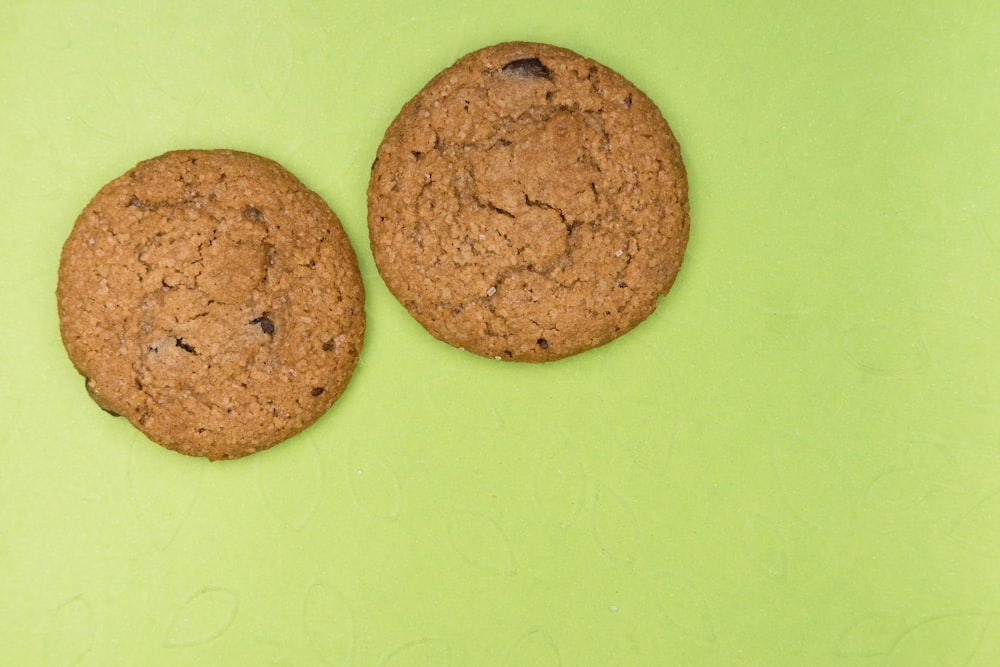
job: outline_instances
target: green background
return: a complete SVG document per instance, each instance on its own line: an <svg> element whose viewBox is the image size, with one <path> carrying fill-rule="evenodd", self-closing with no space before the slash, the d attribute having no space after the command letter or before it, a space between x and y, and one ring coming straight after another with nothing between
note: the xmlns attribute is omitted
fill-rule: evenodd
<svg viewBox="0 0 1000 667"><path fill-rule="evenodd" d="M16 665L837 665L1000 665L1000 50L1000 5L994 2L495 2L195 2L44 2L6 2L0 12L0 599L0 663ZM434 74L467 51L508 38L547 41L577 50L623 73L654 98L678 135L690 175L693 234L676 287L652 317L612 345L555 363L525 366L484 360L435 341L391 298L368 251L365 190L376 147L395 112ZM99 187L148 156L186 147L246 149L276 159L331 203L356 246L368 293L369 329L360 365L345 395L313 428L271 450L234 462L210 463L164 450L93 405L61 347L54 296L59 250L76 216Z"/></svg>

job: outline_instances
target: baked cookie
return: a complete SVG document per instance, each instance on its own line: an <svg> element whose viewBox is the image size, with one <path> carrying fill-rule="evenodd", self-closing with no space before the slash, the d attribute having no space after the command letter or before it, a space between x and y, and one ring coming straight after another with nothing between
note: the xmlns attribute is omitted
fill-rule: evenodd
<svg viewBox="0 0 1000 667"><path fill-rule="evenodd" d="M557 359L601 345L631 330L657 307L658 297L667 293L680 267L688 238L689 222L686 175L677 141L654 103L626 79L602 65L561 47L520 42L499 44L470 53L433 78L400 112L387 130L373 165L368 194L370 245L379 271L391 292L432 335L455 346L502 360L540 361Z"/></svg>
<svg viewBox="0 0 1000 667"><path fill-rule="evenodd" d="M302 430L318 418L343 393L358 360L365 328L364 293L355 254L337 217L322 200L277 163L252 154L223 150L176 151L145 161L101 189L78 218L62 250L57 295L62 340L75 367L86 379L86 388L101 408L125 417L152 440L181 453L215 459L236 458L264 449Z"/></svg>

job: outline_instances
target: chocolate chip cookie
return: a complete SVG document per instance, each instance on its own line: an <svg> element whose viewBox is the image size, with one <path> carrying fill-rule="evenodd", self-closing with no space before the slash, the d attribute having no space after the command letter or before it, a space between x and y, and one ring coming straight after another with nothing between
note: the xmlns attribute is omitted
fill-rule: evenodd
<svg viewBox="0 0 1000 667"><path fill-rule="evenodd" d="M104 410L123 416L155 442L185 454L216 459L237 458L271 446L310 425L343 393L359 358L365 326L364 293L356 258L339 220L322 199L277 163L253 154L223 150L174 151L143 162L102 188L79 216L62 250L57 291L61 336L72 363L86 379L86 389Z"/></svg>
<svg viewBox="0 0 1000 667"><path fill-rule="evenodd" d="M689 228L687 181L678 143L656 105L625 78L595 61L551 45L518 42L498 44L470 53L434 77L402 110L387 129L373 165L368 194L370 241L377 267L390 291L432 335L457 347L500 360L540 361L558 359L607 343L630 330L650 314L675 281L686 247Z"/></svg>

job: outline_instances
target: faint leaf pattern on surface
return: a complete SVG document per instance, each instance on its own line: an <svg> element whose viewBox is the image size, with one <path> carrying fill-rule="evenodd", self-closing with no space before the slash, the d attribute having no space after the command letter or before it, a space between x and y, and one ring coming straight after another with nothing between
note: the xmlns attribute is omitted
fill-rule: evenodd
<svg viewBox="0 0 1000 667"><path fill-rule="evenodd" d="M910 667L914 665L966 665L975 655L987 625L987 617L979 614L955 614L938 616L914 625L903 634L892 648L886 659L886 667Z"/></svg>
<svg viewBox="0 0 1000 667"><path fill-rule="evenodd" d="M232 591L222 588L204 588L186 600L175 612L169 624L163 644L168 647L181 647L202 644L221 636L232 624L236 616L238 608L238 598Z"/></svg>
<svg viewBox="0 0 1000 667"><path fill-rule="evenodd" d="M308 639L326 663L339 666L352 664L354 653L354 628L353 613L350 607L332 585L318 580L312 584L306 593L303 609L303 617L304 629Z"/></svg>
<svg viewBox="0 0 1000 667"><path fill-rule="evenodd" d="M16 396L10 396L5 394L0 396L0 404L5 405L4 414L0 421L0 447L8 443L12 443L14 438L8 437L17 431L23 418L22 413L22 399Z"/></svg>
<svg viewBox="0 0 1000 667"><path fill-rule="evenodd" d="M382 667L423 667L427 666L442 667L448 667L451 663L450 646L442 640L428 639L423 639L404 644L398 647L388 654L382 663Z"/></svg>
<svg viewBox="0 0 1000 667"><path fill-rule="evenodd" d="M1000 414L1000 375L997 371L997 361L1000 357L1000 338L995 332L997 320L995 315L992 323L982 319L980 315L961 311L945 311L929 310L920 314L923 338L931 365L941 379L961 401L968 405L992 414Z"/></svg>
<svg viewBox="0 0 1000 667"><path fill-rule="evenodd" d="M256 35L252 55L253 75L265 96L275 102L279 102L285 96L293 67L294 55L293 42L287 25L280 21L268 21Z"/></svg>
<svg viewBox="0 0 1000 667"><path fill-rule="evenodd" d="M77 130L87 130L86 134L94 133L104 138L121 138L122 124L117 121L133 102L128 95L123 96L116 94L116 90L121 90L121 86L116 85L100 73L81 71L71 71L66 73L62 90L65 99L75 101L71 108L73 113L65 119L76 126Z"/></svg>
<svg viewBox="0 0 1000 667"><path fill-rule="evenodd" d="M973 658L967 667L994 667L1000 664L1000 615L994 613L986 620L986 625Z"/></svg>
<svg viewBox="0 0 1000 667"><path fill-rule="evenodd" d="M752 562L763 570L772 579L779 580L784 577L786 570L786 551L785 540L780 528L774 521L760 514L756 514L747 519L744 525L744 542L748 557Z"/></svg>
<svg viewBox="0 0 1000 667"><path fill-rule="evenodd" d="M668 470L672 439L660 434L653 436L640 437L636 436L628 438L625 444L633 460L640 470L653 474L661 475Z"/></svg>
<svg viewBox="0 0 1000 667"><path fill-rule="evenodd" d="M828 453L813 442L797 435L793 437L786 437L776 440L773 450L774 466L782 493L790 510L797 516L813 527L836 532L845 529L853 519L854 509L858 501L856 489L850 479Z"/></svg>
<svg viewBox="0 0 1000 667"><path fill-rule="evenodd" d="M349 161L331 162L328 157L335 151L342 151L345 145L350 145L350 132L331 130L325 133L307 136L293 148L289 152L284 161L290 170L296 173L311 173L310 188L318 193L336 191L347 177L343 174L347 171L344 164L353 164ZM362 275L366 283L375 276Z"/></svg>
<svg viewBox="0 0 1000 667"><path fill-rule="evenodd" d="M509 575L514 569L514 559L512 550L508 540L498 525L490 518L480 514L462 511L452 514L448 520L447 530L450 543L455 553L463 560L482 569Z"/></svg>
<svg viewBox="0 0 1000 667"><path fill-rule="evenodd" d="M519 638L509 651L506 663L507 667L520 667L524 666L541 667L558 667L562 664L559 652L552 638L544 630L537 629L529 632Z"/></svg>
<svg viewBox="0 0 1000 667"><path fill-rule="evenodd" d="M883 473L875 478L869 486L865 496L867 504L880 509L893 510L904 509L914 506L924 499L928 492L928 482L926 476L916 468L897 468Z"/></svg>
<svg viewBox="0 0 1000 667"><path fill-rule="evenodd" d="M308 434L300 434L294 441L284 444L281 449L281 457L275 456L275 452L266 452L267 459L254 459L259 494L262 501L277 518L294 529L301 529L309 522L320 501L324 484L324 471L317 446Z"/></svg>
<svg viewBox="0 0 1000 667"><path fill-rule="evenodd" d="M91 649L95 638L95 625L91 606L82 596L78 596L63 604L57 609L50 623L44 639L44 650L46 663L53 666L74 665L79 664Z"/></svg>
<svg viewBox="0 0 1000 667"><path fill-rule="evenodd" d="M185 113L197 107L212 84L216 83L217 63L227 61L227 54L220 52L219 45L225 42L212 33L215 27L211 22L205 22L200 30L174 30L164 34L163 53L170 53L170 67L165 67L156 59L159 49L138 54L137 61L144 62L147 69L144 85L134 81L135 85L143 85L148 99L153 100L165 107L177 109L177 113ZM172 25L175 21L178 25L191 18L183 15L183 6L178 3L166 3L162 5L150 5L156 10L147 18L149 26ZM123 101L135 96L121 95Z"/></svg>
<svg viewBox="0 0 1000 667"><path fill-rule="evenodd" d="M965 547L992 557L1000 557L1000 493L996 493L977 504L965 513L957 522L952 532L952 537L956 542Z"/></svg>
<svg viewBox="0 0 1000 667"><path fill-rule="evenodd" d="M891 321L885 321L873 316L867 319L850 321L842 338L848 358L861 370L867 373L882 375L897 375L918 369L926 363L927 353L915 324L902 318L895 318Z"/></svg>
<svg viewBox="0 0 1000 667"><path fill-rule="evenodd" d="M782 276L797 275L807 275L816 268L807 265L809 255L795 256L791 253L784 253L783 257L772 254L767 257L767 269L760 274L763 279L756 281L746 293L748 302L755 304L762 313L774 319L788 320L796 316L812 312L817 308L817 302L812 282L803 280L786 280Z"/></svg>
<svg viewBox="0 0 1000 667"><path fill-rule="evenodd" d="M844 656L855 657L866 657L887 654L904 629L902 621L891 614L885 613L871 613L857 619L842 635L837 644L837 653Z"/></svg>
<svg viewBox="0 0 1000 667"><path fill-rule="evenodd" d="M96 434L87 432L87 442L81 442L71 437L57 439L46 446L51 458L50 463L44 467L52 482L52 490L57 488L88 502L104 501L115 491L121 490L125 477L122 465L124 459L116 456L94 456L96 442L88 439ZM105 423L101 425L111 430L122 429L120 437L129 437L131 427L126 423Z"/></svg>
<svg viewBox="0 0 1000 667"><path fill-rule="evenodd" d="M627 501L618 494L607 489L600 489L594 499L591 520L593 535L601 551L614 560L631 562L636 558L640 535L640 528L634 512Z"/></svg>
<svg viewBox="0 0 1000 667"><path fill-rule="evenodd" d="M348 468L352 494L358 506L364 511L375 516L388 519L395 519L399 515L402 496L399 479L391 467L382 459L375 457L368 457L355 453Z"/></svg>
<svg viewBox="0 0 1000 667"><path fill-rule="evenodd" d="M586 482L582 465L566 452L547 452L539 459L535 473L535 499L540 512L562 527L567 527L574 522L584 503Z"/></svg>
<svg viewBox="0 0 1000 667"><path fill-rule="evenodd" d="M686 634L708 643L714 643L718 637L718 625L717 614L703 590L691 580L675 575L668 574L661 577L660 602L668 622Z"/></svg>
<svg viewBox="0 0 1000 667"><path fill-rule="evenodd" d="M142 534L151 536L157 549L165 549L170 545L189 514L200 492L204 470L203 461L179 459L172 452L158 451L142 438L137 437L129 451L127 467L129 490L135 517L143 527Z"/></svg>

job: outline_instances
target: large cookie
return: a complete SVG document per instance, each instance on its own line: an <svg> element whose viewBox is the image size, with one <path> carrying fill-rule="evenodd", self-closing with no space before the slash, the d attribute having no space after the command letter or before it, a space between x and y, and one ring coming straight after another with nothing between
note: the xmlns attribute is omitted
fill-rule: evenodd
<svg viewBox="0 0 1000 667"><path fill-rule="evenodd" d="M447 343L496 359L534 361L557 359L601 345L631 330L652 312L674 282L687 244L689 223L686 175L677 141L654 103L626 79L600 64L563 48L533 43L504 43L470 53L432 79L403 109L387 129L373 166L368 192L370 242L377 266L390 291L431 334Z"/></svg>
<svg viewBox="0 0 1000 667"><path fill-rule="evenodd" d="M365 329L364 294L356 257L337 217L322 199L275 162L252 154L221 150L175 151L143 162L102 188L79 216L62 250L57 295L62 339L69 355L95 401L109 412L122 415L154 441L185 454L220 459L240 457L268 447L296 433L315 421L343 392L357 363Z"/></svg>

